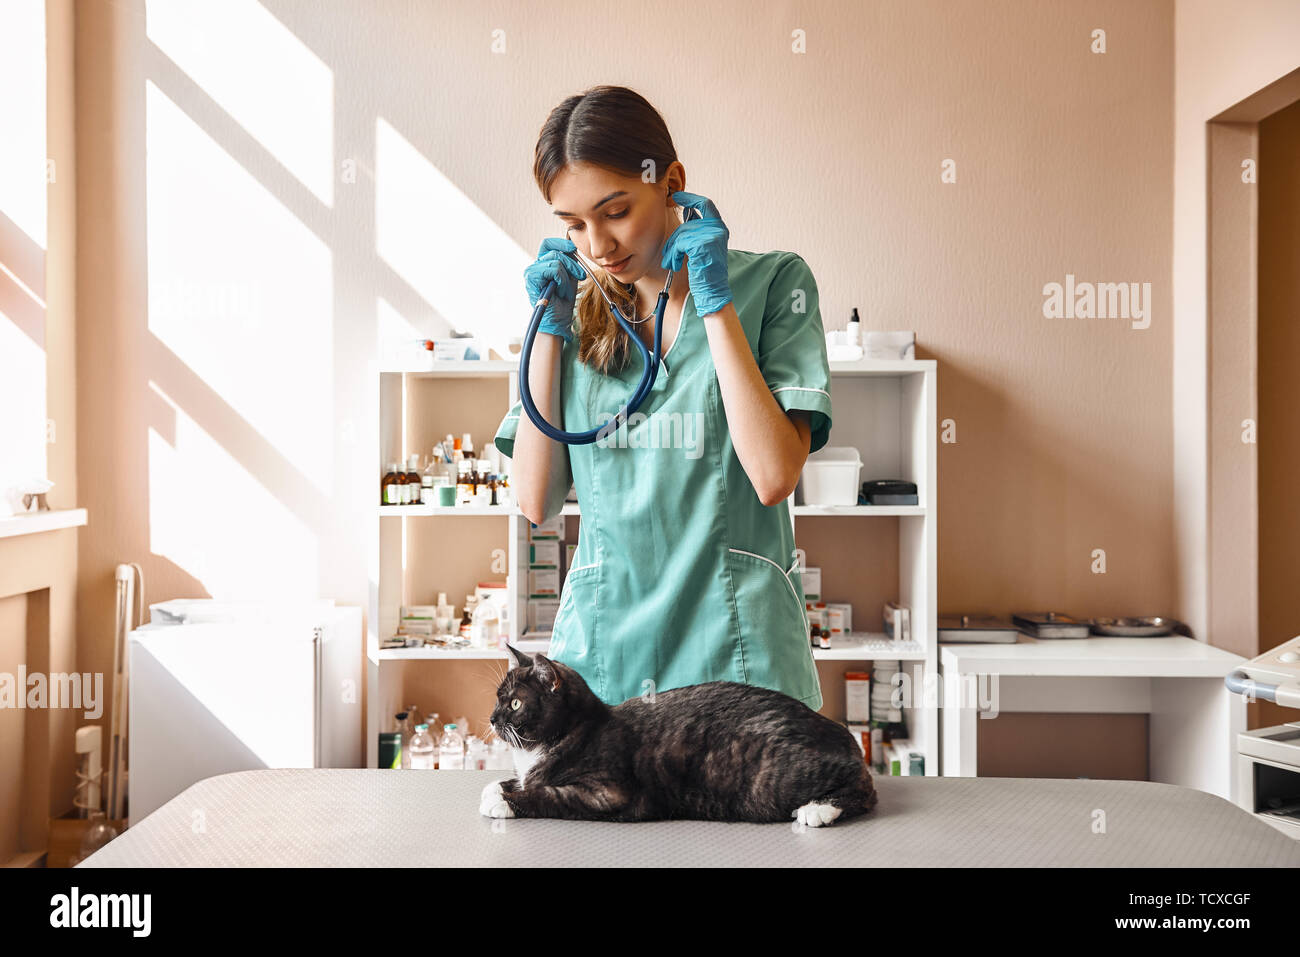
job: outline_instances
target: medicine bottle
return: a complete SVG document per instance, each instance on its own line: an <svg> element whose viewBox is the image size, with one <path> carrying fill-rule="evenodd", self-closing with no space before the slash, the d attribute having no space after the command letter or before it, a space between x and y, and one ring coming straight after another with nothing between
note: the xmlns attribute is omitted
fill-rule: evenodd
<svg viewBox="0 0 1300 957"><path fill-rule="evenodd" d="M421 500L421 490L422 486L419 465L419 454L411 454L409 458L407 475L408 495L407 504L419 504Z"/></svg>
<svg viewBox="0 0 1300 957"><path fill-rule="evenodd" d="M461 459L458 463L458 474L456 500L458 506L473 504L473 489L471 468L473 464L468 460Z"/></svg>
<svg viewBox="0 0 1300 957"><path fill-rule="evenodd" d="M387 472L381 480L381 505L393 505L398 504L397 473L397 463L390 463L387 467Z"/></svg>
<svg viewBox="0 0 1300 957"><path fill-rule="evenodd" d="M407 478L406 473L402 468L400 462L395 467L397 471L394 483L394 504L401 505L408 504L408 500L409 491L407 488Z"/></svg>
<svg viewBox="0 0 1300 957"><path fill-rule="evenodd" d="M471 637L472 629L472 614L477 602L477 597L470 595L466 597L463 615L459 625L459 633L460 637L468 641Z"/></svg>

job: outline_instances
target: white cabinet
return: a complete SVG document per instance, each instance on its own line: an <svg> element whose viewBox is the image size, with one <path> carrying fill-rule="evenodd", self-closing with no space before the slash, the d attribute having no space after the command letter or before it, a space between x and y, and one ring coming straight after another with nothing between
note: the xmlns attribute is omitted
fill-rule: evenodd
<svg viewBox="0 0 1300 957"><path fill-rule="evenodd" d="M808 552L810 565L822 567L824 597L854 603L854 633L812 653L822 673L825 713L842 716L842 673L846 663L901 659L917 701L905 708L912 746L926 755L926 774L938 774L938 701L926 701L921 694L937 665L936 360L865 360L831 364L833 417L830 445L857 447L864 463L862 479L901 478L918 484L917 506L818 506L797 504L791 509L797 544ZM395 632L401 605L434 603L440 590L459 608L476 581L508 578L512 640L528 651L545 650L549 636L518 641L527 619L526 519L515 509L380 505L379 476L386 463L417 453L424 457L445 434L471 431L477 449L490 442L501 418L517 397L517 365L513 362L439 362L433 371L375 370L378 427L370 454L374 469L368 629L367 766L375 766L376 736L402 692L386 679L385 664L427 657L432 668L446 659L505 659L505 651L380 650L379 639ZM911 608L912 641L904 645L889 640L881 629L881 606L892 598ZM570 522L580 521L578 505L564 507Z"/></svg>

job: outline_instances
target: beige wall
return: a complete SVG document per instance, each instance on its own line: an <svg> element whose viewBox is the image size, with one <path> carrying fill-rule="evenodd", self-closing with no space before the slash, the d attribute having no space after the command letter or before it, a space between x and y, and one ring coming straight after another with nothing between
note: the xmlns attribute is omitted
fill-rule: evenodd
<svg viewBox="0 0 1300 957"><path fill-rule="evenodd" d="M715 200L738 248L798 250L815 269L827 327L839 328L856 305L868 329L915 328L922 356L940 360L939 415L956 423L958 443L940 446L940 611L1056 608L1078 615L1173 613L1205 632L1205 465L1204 126L1206 118L1295 65L1300 13L1288 3L1056 2L801 4L758 8L739 1L624 9L610 28L607 3L555 6L368 4L363 19L352 6L266 0L268 48L292 57L267 60L254 44L234 44L229 69L318 88L322 68L329 81L328 197L275 139L275 126L302 119L271 96L267 127L148 40L142 0L95 1L76 8L78 213L76 397L80 500L92 517L79 542L80 668L110 670L114 565L142 563L151 600L249 590L320 594L364 607L368 595L366 549L381 464L361 460L379 315L398 314L414 336L514 317L491 302L493 289L520 287L519 271L555 224L529 177L531 150L545 113L566 95L605 81L640 89L666 116L692 189ZM149 263L168 222L149 188L148 142L156 159L222 159L220 182L194 166L191 198L172 184L165 196L184 213L231 182L259 216L211 225L210 276L259 293L261 303L306 302L203 328L182 348L150 326L149 294L179 280ZM419 275L375 251L387 238L380 192L396 188L376 142L390 127L423 162L421 184L447 179L496 235L475 253L477 298L466 300L433 258ZM1044 319L1042 287L1071 275L1088 282L1151 282L1151 327L1133 330L1125 319ZM203 374L205 342L215 352L231 342L246 358L235 378ZM193 462L191 496L159 504L179 483L159 462L178 470ZM270 413L293 407L314 455ZM237 568L252 553L281 572L241 578ZM469 233L459 215L426 223L430 234ZM286 330L301 330L301 347L265 354ZM147 83L168 101L148 127ZM290 241L262 252L273 219ZM51 369L51 387L72 394L73 375ZM1090 32L1106 29L1108 53L1090 53ZM957 183L939 181L943 160L956 161ZM794 29L806 31L807 53L790 52ZM1092 573L1095 548L1106 550L1107 574ZM212 545L197 556L166 537Z"/></svg>
<svg viewBox="0 0 1300 957"><path fill-rule="evenodd" d="M1295 320L1300 313L1300 100L1259 123L1259 268L1258 272L1259 416L1262 429L1259 446L1259 547L1259 621L1257 654L1300 633L1300 599L1295 586L1300 560L1300 510L1295 499L1300 468L1300 432L1296 428L1295 369L1300 356L1300 331ZM1296 711L1261 701L1259 719L1263 727L1296 720Z"/></svg>
<svg viewBox="0 0 1300 957"><path fill-rule="evenodd" d="M266 62L253 43L235 43L230 67L263 85L273 118L283 126L303 118L272 95L297 82L308 105L324 71L334 124L324 142L335 175L328 190L279 146L273 131L161 35L149 39L141 0L85 4L78 19L78 134L82 141L81 398L84 504L96 518L81 540L87 667L108 667L113 564L142 562L151 599L221 593L248 552L279 565L247 588L310 592L365 605L365 549L380 465L360 458L377 324L395 312L412 336L458 329L524 331L520 271L556 225L528 173L538 126L563 96L606 81L636 87L664 112L692 189L716 200L736 248L798 250L815 269L827 328L841 328L857 306L868 329L916 329L921 357L940 359L939 414L957 424L957 444L940 446L940 611L1059 609L1078 615L1179 614L1173 550L1170 245L1174 44L1172 3L876 3L756 8L743 2L619 9L591 1L550 8L372 3L360 22L351 6L264 0L273 20L249 27L277 56ZM202 346L185 351L156 329L148 294L179 279L150 263L162 254L156 209L169 203L192 214L213 237L208 281L248 283L267 302L300 296L303 311L199 330L199 342L242 341L256 381L270 323L305 322L304 339L328 338L329 358L308 361L306 348L283 353L265 403L299 403L303 427L322 437L308 463L286 451L293 439L260 421L266 406L241 406L228 368L207 374ZM312 544L269 531L196 464L193 510L161 507L151 459L199 428ZM1152 283L1151 327L1133 330L1126 319L1044 319L1042 287L1071 273L1080 281ZM464 199L452 215L408 224L391 196L448 181ZM157 163L192 164L191 191L149 192L148 145ZM266 224L287 218L284 270L257 273ZM231 201L265 213L239 222L208 215L200 196L231 185ZM217 541L200 560L157 542L169 533L188 542ZM214 154L248 178L204 179ZM428 235L482 246L440 252ZM323 377L332 401L302 400ZM1107 30L1108 53L1088 49L1098 28ZM1093 574L1093 549L1106 550L1106 575ZM220 49L221 24L195 25ZM792 53L792 30L806 31L806 53ZM956 162L957 183L940 182L944 160ZM407 146L415 160L405 169L392 159ZM328 268L302 267L318 251Z"/></svg>
<svg viewBox="0 0 1300 957"><path fill-rule="evenodd" d="M55 485L46 499L53 509L78 507L76 337L76 162L74 132L73 47L73 0L46 0L47 113L47 150L56 174L47 191L47 247L43 256L44 275L18 275L27 287L44 292L43 327L47 366L47 414L55 426L55 442L47 446L48 477ZM0 671L15 675L23 663L30 672L70 672L78 670L78 628L83 612L76 606L78 529L0 539ZM37 711L0 710L0 841L0 863L25 863L44 850L49 816L59 816L72 808L74 732L85 722L82 713L65 710ZM9 248L10 236L0 237L0 248Z"/></svg>
<svg viewBox="0 0 1300 957"><path fill-rule="evenodd" d="M607 4L569 3L562 19L550 8L371 4L363 24L349 6L267 1L264 6L327 67L332 81L334 166L354 158L361 175L324 204L211 91L145 37L140 3L88 4L78 24L84 167L82 306L83 454L96 463L97 480L82 498L93 514L114 516L85 535L86 607L108 607L107 569L126 558L142 561L152 597L205 594L209 583L182 562L153 554L146 428L168 428L176 413L149 390L150 379L306 526L318 546L310 585L345 603L365 603L364 541L379 464L359 460L343 437L373 424L359 420L381 298L421 334L480 321L457 297L375 255L383 233L384 156L376 154L377 130L389 125L506 238L510 267L474 277L484 289L521 287L519 273L555 222L529 178L532 146L545 113L566 95L598 82L625 83L641 91L663 111L687 171L687 188L715 199L738 249L796 249L816 271L826 326L841 327L855 305L869 329L915 328L922 356L940 359L940 415L957 423L958 444L941 446L940 609L1060 608L1077 615L1177 613L1172 545L1169 237L1173 44L1171 3L895 3L764 8L741 2L628 9L606 30ZM331 439L312 464L328 473L329 495L293 483L300 476L248 420L148 328L146 284L169 279L146 269L146 79L318 238L329 255L332 409L303 406L302 416ZM1045 319L1042 287L1071 273L1082 281L1152 283L1151 328L1133 331L1125 319ZM298 550L249 526L246 543L289 564L304 562ZM109 646L106 626L89 632L87 653L102 664ZM306 370L289 354L283 364L285 402ZM202 505L238 528L246 520L216 497ZM241 49L238 67L255 77L267 66ZM1108 53L1090 53L1090 32L1106 28ZM1107 550L1108 574L1090 571L1095 548ZM258 236L255 222L213 254ZM941 183L941 163L956 162L957 184ZM807 53L790 52L795 29L806 31ZM427 229L464 230L460 216ZM727 37L714 48L690 37ZM491 52L499 28L506 53Z"/></svg>
<svg viewBox="0 0 1300 957"><path fill-rule="evenodd" d="M1173 247L1175 336L1173 345L1175 546L1179 606L1194 629L1212 643L1251 658L1258 653L1252 596L1247 614L1215 615L1210 606L1211 576L1235 574L1234 563L1225 560L1223 570L1210 566L1209 420L1209 330L1207 320L1207 121L1300 66L1300 6L1289 0L1261 0L1227 4L1210 0L1178 0L1175 10L1175 146ZM1232 413L1227 419L1238 423L1250 413ZM1255 559L1253 546L1244 555L1246 562Z"/></svg>

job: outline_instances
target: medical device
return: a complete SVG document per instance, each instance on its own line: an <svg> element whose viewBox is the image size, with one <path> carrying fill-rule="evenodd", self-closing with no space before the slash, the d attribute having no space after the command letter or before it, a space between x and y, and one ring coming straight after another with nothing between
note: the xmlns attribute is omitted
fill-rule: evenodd
<svg viewBox="0 0 1300 957"><path fill-rule="evenodd" d="M1251 697L1272 701L1282 706L1300 709L1300 636L1296 636L1239 667L1225 678L1225 684L1231 691Z"/></svg>
<svg viewBox="0 0 1300 957"><path fill-rule="evenodd" d="M595 264L577 252L575 256L593 278L593 284L609 306L618 322L641 355L643 366L642 376L630 399L604 425L582 432L569 432L556 428L546 420L534 403L529 384L529 370L532 347L545 309L556 289L555 280L548 282L535 306L522 346L519 369L519 388L522 407L539 431L555 440L569 445L588 444L613 433L644 403L654 383L662 355L661 345L663 321L674 272L670 269L654 310L654 329L653 352L647 348L633 327L630 319L612 302L600 283L594 279ZM697 211L689 207L684 207L683 223L699 215Z"/></svg>
<svg viewBox="0 0 1300 957"><path fill-rule="evenodd" d="M1300 838L1300 720L1271 727L1239 732L1237 736L1236 777L1236 803L1270 825L1294 838ZM1225 678L1225 684L1233 692L1274 702L1285 707L1300 708L1300 635L1240 666Z"/></svg>

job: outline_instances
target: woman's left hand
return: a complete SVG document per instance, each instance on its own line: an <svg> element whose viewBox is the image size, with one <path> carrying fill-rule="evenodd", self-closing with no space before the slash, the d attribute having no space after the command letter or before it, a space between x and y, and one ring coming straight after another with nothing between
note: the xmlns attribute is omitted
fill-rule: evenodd
<svg viewBox="0 0 1300 957"><path fill-rule="evenodd" d="M695 209L700 217L682 223L670 236L665 244L661 265L665 269L680 270L683 258L687 258L690 289L699 316L703 317L720 311L733 299L727 267L727 241L730 233L712 201L701 195L679 191L672 194L673 200L682 206Z"/></svg>

